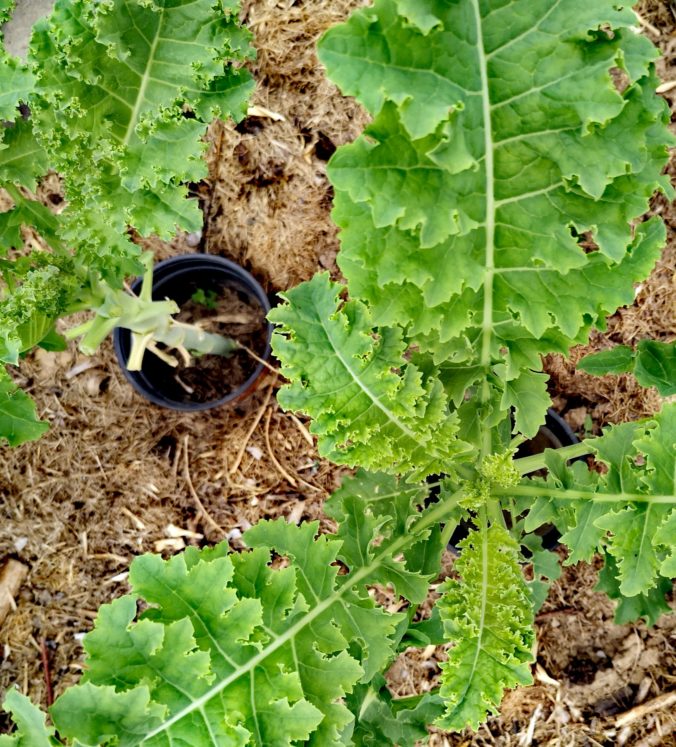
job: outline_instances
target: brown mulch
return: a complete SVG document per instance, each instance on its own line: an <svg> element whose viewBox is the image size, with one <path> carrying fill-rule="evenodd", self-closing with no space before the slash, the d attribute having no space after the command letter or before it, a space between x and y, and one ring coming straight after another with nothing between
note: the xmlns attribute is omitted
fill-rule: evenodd
<svg viewBox="0 0 676 747"><path fill-rule="evenodd" d="M233 407L192 415L161 410L146 403L129 388L107 342L96 355L87 360L73 348L55 355L38 352L21 364L22 385L36 397L39 413L53 424L49 433L38 442L12 450L0 448L0 559L14 556L29 566L29 575L6 622L0 626L0 694L14 682L44 707L46 688L40 649L44 643L56 695L76 681L82 669L81 635L91 628L97 606L127 591L126 575L130 559L144 551L177 552L186 544L205 544L227 539L237 549L241 532L261 518L318 519L326 529L322 501L338 485L342 471L319 458L302 422L280 411L273 394L280 383L268 372L253 397ZM179 236L171 244L147 241L159 258L201 249L242 262L272 294L309 277L322 267L336 274L337 232L330 219L332 191L325 174L326 162L336 147L357 137L367 119L362 110L327 81L313 51L317 36L365 0L246 0L243 11L259 53L253 71L259 83L253 103L259 110L238 126L218 123L211 128L210 174L199 188L207 218L202 236ZM642 624L613 626L611 602L595 591L596 569L583 565L568 568L554 587L538 621L538 665L535 685L508 693L500 718L491 719L476 735L432 735L431 745L516 746L676 745L674 714L659 709L618 728L618 715L676 688L676 631L672 617L651 630ZM653 413L660 403L654 392L643 393L630 376L593 379L552 358L548 364L558 405L578 430ZM615 314L606 333L592 337L592 349L652 336L667 340L676 335L674 274L676 213L673 206L658 198L654 207L667 219L670 243L659 266L638 292L636 305ZM668 3L645 0L639 7L645 31L664 51L659 70L665 80L676 80L676 21ZM391 688L400 696L433 686L443 651L425 650L403 655L390 672ZM664 95L675 106L675 87ZM0 733L8 725L0 714Z"/></svg>

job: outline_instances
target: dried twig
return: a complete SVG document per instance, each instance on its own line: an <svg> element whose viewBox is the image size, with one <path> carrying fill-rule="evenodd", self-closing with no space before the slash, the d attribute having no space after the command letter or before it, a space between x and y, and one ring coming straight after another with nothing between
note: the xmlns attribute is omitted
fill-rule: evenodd
<svg viewBox="0 0 676 747"><path fill-rule="evenodd" d="M203 505L193 485L189 469L189 451L188 447L189 435L186 434L184 441L184 477L192 497L207 523L216 531L224 537L226 533L223 528L219 526Z"/></svg>
<svg viewBox="0 0 676 747"><path fill-rule="evenodd" d="M314 447L314 441L312 436L308 430L302 422L292 413L287 413L288 417L292 420L303 437L310 447Z"/></svg>
<svg viewBox="0 0 676 747"><path fill-rule="evenodd" d="M521 734L519 740L519 747L532 747L536 724L542 713L542 704L538 703L528 725L526 732Z"/></svg>
<svg viewBox="0 0 676 747"><path fill-rule="evenodd" d="M615 727L619 729L630 723L658 710L667 710L671 707L676 704L676 691L672 691L663 694L647 702L637 706L619 715L615 721Z"/></svg>
<svg viewBox="0 0 676 747"><path fill-rule="evenodd" d="M48 653L45 639L44 637L40 639L40 652L46 692L47 708L51 707L54 701Z"/></svg>
<svg viewBox="0 0 676 747"><path fill-rule="evenodd" d="M126 515L130 518L133 523L138 530L145 530L146 528L145 524L134 514L126 507L122 506L120 510Z"/></svg>
<svg viewBox="0 0 676 747"><path fill-rule="evenodd" d="M635 12L636 17L640 25L644 28L649 31L657 37L661 37L661 31L656 27L645 19L639 14Z"/></svg>
<svg viewBox="0 0 676 747"><path fill-rule="evenodd" d="M238 342L238 347L242 349L248 353L252 358L262 365L275 374L279 374L279 370L274 367L265 360L261 358L252 350L243 344Z"/></svg>
<svg viewBox="0 0 676 747"><path fill-rule="evenodd" d="M229 471L232 474L236 474L250 439L257 427L270 401L275 382L277 377L271 382L267 393L263 403L259 409L250 428L246 434L244 439L237 454L234 462Z"/></svg>
<svg viewBox="0 0 676 747"><path fill-rule="evenodd" d="M272 410L269 410L266 419L265 432L265 440L270 458L276 468L285 479L295 488L297 484L295 478L290 475L279 462L275 456L270 442L269 431L270 422L272 414Z"/></svg>

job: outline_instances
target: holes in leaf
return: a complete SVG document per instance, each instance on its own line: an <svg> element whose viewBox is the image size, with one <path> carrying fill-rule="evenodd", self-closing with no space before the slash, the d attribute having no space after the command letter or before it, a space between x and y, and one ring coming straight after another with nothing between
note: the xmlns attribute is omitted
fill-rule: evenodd
<svg viewBox="0 0 676 747"><path fill-rule="evenodd" d="M622 69L618 67L614 67L610 69L611 78L618 93L623 94L630 84L630 79L627 73Z"/></svg>
<svg viewBox="0 0 676 747"><path fill-rule="evenodd" d="M576 239L578 244L587 255L599 251L599 245L595 242L592 231L578 232L573 225L570 229L571 236Z"/></svg>
<svg viewBox="0 0 676 747"><path fill-rule="evenodd" d="M204 210L211 191L209 184L204 179L199 182L191 182L187 184L188 192L188 196L191 198L197 197L201 211Z"/></svg>
<svg viewBox="0 0 676 747"><path fill-rule="evenodd" d="M280 555L273 551L269 567L273 569L278 570L289 567L290 564L289 557Z"/></svg>

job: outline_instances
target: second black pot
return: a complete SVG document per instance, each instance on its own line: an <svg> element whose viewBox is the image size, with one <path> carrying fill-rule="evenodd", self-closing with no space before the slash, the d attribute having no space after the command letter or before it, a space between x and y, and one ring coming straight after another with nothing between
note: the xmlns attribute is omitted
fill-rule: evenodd
<svg viewBox="0 0 676 747"><path fill-rule="evenodd" d="M246 271L237 264L219 256L202 254L176 256L159 263L154 267L153 284L153 300L172 299L180 308L189 302L197 291L219 294L225 287L235 293L243 302L260 307L265 316L270 309L269 299L259 283ZM129 371L126 366L132 343L130 330L118 328L114 332L114 347L120 365L127 379L139 393L154 404L181 411L200 411L235 402L247 396L255 387L265 367L263 363L249 361L251 372L244 381L235 383L223 381L222 394L205 401L191 401L186 394L186 389L176 380L176 370L151 353L146 352L141 371ZM258 348L255 352L261 360L266 361L270 354L270 342L273 326L265 319ZM142 280L138 278L131 287L134 292L139 293ZM246 352L242 351L234 354L246 356Z"/></svg>

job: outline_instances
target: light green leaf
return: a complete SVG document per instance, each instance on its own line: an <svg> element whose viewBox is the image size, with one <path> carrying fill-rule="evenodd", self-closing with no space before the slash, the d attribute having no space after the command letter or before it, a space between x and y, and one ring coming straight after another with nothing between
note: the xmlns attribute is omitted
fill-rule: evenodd
<svg viewBox="0 0 676 747"><path fill-rule="evenodd" d="M58 236L59 223L57 217L47 208L36 200L28 199L17 193L13 195L15 199L15 205L10 210L0 213L0 256L6 255L7 250L11 248L21 248L23 244L23 238L21 232L21 226L32 227L54 248L59 248L60 244Z"/></svg>
<svg viewBox="0 0 676 747"><path fill-rule="evenodd" d="M629 506L619 511L608 513L596 520L596 526L613 534L607 549L617 560L622 595L630 597L648 591L656 584L660 561L654 537L657 530L665 518L669 510L667 506L643 504L636 506Z"/></svg>
<svg viewBox="0 0 676 747"><path fill-rule="evenodd" d="M647 387L656 387L662 397L668 397L676 394L676 342L668 343L662 343L655 341L645 340L638 343L634 374L641 385Z"/></svg>
<svg viewBox="0 0 676 747"><path fill-rule="evenodd" d="M544 414L552 403L547 390L548 375L524 370L516 380L506 382L505 389L501 404L503 409L515 408L515 430L529 438L533 438L544 423Z"/></svg>
<svg viewBox="0 0 676 747"><path fill-rule="evenodd" d="M503 419L510 401L528 396L526 385L507 393L490 374L504 363L510 383L541 369L540 355L586 341L592 325L603 325L606 315L633 301L633 284L650 272L665 239L659 219L632 230L631 221L644 212L654 189L671 189L661 174L671 137L666 130L667 108L655 98L654 47L632 31L636 20L630 9L602 1L563 0L557 3L522 0L497 7L473 0L452 3L376 0L373 6L356 11L346 23L329 30L320 43L320 57L342 92L357 98L374 118L360 139L339 149L328 168L335 191L334 219L342 231L339 265L348 282L350 296L367 302L380 326L402 326L408 343L431 355L436 363L482 372L500 393ZM454 382L453 403L462 402L461 383L467 384L467 396L482 400L473 409L480 426L486 423L496 395L482 387L473 391L474 376ZM532 432L546 405L540 384L532 416L517 415L517 428ZM624 67L630 83L620 92L614 84L611 70ZM585 252L580 237L590 232L599 251Z"/></svg>
<svg viewBox="0 0 676 747"><path fill-rule="evenodd" d="M38 77L30 100L34 128L55 169L62 175L69 204L63 214L63 238L73 237L96 248L92 268L110 269L111 243L122 250L128 224L134 225L141 234L156 234L166 238L174 234L177 226L189 231L201 227L201 215L196 204L185 199L187 191L181 184L200 180L206 173L203 137L213 116L240 116L251 88L248 74L235 67L250 55L249 35L239 24L236 2L225 7L210 0L181 0L169 3L130 3L120 0L92 5L81 0L58 3L50 17L37 25L29 57ZM106 232L86 230L101 221L106 223ZM127 241L126 261L134 258L134 247ZM81 169L81 163L93 164L95 168ZM115 270L118 278L124 273L119 265Z"/></svg>
<svg viewBox="0 0 676 747"><path fill-rule="evenodd" d="M339 745L338 736L352 718L340 701L364 672L346 648L359 631L352 629L348 640L331 613L342 614L336 593L335 572L329 564L337 549L336 543L314 538L315 525L302 529L265 523L257 526L251 537L262 542L267 533L280 551L285 530L299 558L287 568L273 570L269 545L230 558L225 545L203 552L192 550L166 561L152 555L135 560L130 576L132 588L150 604L146 612L138 618L136 596L127 596L101 608L94 631L85 637L88 669L83 682L58 700L52 711L59 732L84 744L99 744L115 734L124 745L178 743L200 747L206 744L285 746L314 737L318 744ZM363 619L371 600L357 601L355 620ZM386 627L379 627L381 637L387 638L388 615L379 613ZM317 579L317 585L305 586L305 576ZM345 620L349 618L350 605L346 599Z"/></svg>
<svg viewBox="0 0 676 747"><path fill-rule="evenodd" d="M11 714L17 727L17 731L9 736L0 736L0 746L5 747L52 747L57 743L54 737L54 728L46 726L44 714L25 696L14 689L8 689L2 707Z"/></svg>
<svg viewBox="0 0 676 747"><path fill-rule="evenodd" d="M676 508L667 515L655 534L654 539L656 544L663 545L666 551L666 556L662 563L660 570L661 575L669 579L676 577Z"/></svg>
<svg viewBox="0 0 676 747"><path fill-rule="evenodd" d="M37 344L41 348L47 351L54 352L61 352L67 349L67 342L65 338L52 327L47 333Z"/></svg>
<svg viewBox="0 0 676 747"><path fill-rule="evenodd" d="M388 689L384 677L378 675L371 684L358 686L346 701L352 712L358 715L352 736L352 743L360 745L397 745L397 747L413 747L428 737L428 725L434 722L443 712L443 704L440 696L427 693L420 697L405 699L394 699Z"/></svg>
<svg viewBox="0 0 676 747"><path fill-rule="evenodd" d="M343 542L338 558L350 568L369 566L376 554L393 539L405 535L420 515L419 508L429 493L424 488L400 482L397 478L380 473L367 473L360 470L356 477L344 479L341 487L324 506L325 513L340 524L336 537ZM373 576L366 579L365 584L391 585L396 593L416 604L421 604L427 597L431 576L424 573L426 565L432 566L431 574L438 572L443 547L439 543L434 547L434 536L426 532L410 554L401 561L392 558L380 564ZM433 557L431 562L423 560L421 569L421 555L427 550Z"/></svg>
<svg viewBox="0 0 676 747"><path fill-rule="evenodd" d="M13 11L15 6L15 0L0 0L0 27L4 25L11 17ZM4 30L0 28L0 34L2 34Z"/></svg>
<svg viewBox="0 0 676 747"><path fill-rule="evenodd" d="M238 68L228 67L223 75L211 82L209 89L203 92L200 99L194 106L195 111L203 121L209 121L212 117L231 118L238 123L246 116L249 100L255 88L255 82L246 68Z"/></svg>
<svg viewBox="0 0 676 747"><path fill-rule="evenodd" d="M30 121L19 117L16 122L2 127L4 149L0 149L0 183L7 182L13 182L34 191L37 185L37 180L45 175L49 168L49 162L44 150L34 137Z"/></svg>
<svg viewBox="0 0 676 747"><path fill-rule="evenodd" d="M0 368L0 440L5 439L11 447L40 438L49 428L48 423L37 420L34 401L17 387L7 374L4 369Z"/></svg>
<svg viewBox="0 0 676 747"><path fill-rule="evenodd" d="M676 505L676 405L668 404L655 417L645 421L613 426L605 430L603 436L585 442L595 453L596 459L607 467L605 474L589 470L585 464L575 463L568 468L553 452L548 462L550 472L547 481L532 479L523 482L524 496L537 497L531 510L537 515L554 522L562 533L561 541L571 549L567 563L590 559L596 551L605 551L612 560L612 566L617 575L618 594L625 598L651 594L663 584L659 575L671 577L674 569L670 554L676 544L673 516ZM525 528L533 530L540 522L526 517Z"/></svg>
<svg viewBox="0 0 676 747"><path fill-rule="evenodd" d="M311 624L309 632L313 642L309 647L328 653L345 646L348 640L362 649L360 661L363 668L362 681L368 682L393 655L395 626L403 620L403 614L387 614L372 602L365 588L356 588L354 594L347 595L348 607L338 607ZM313 523L295 527L281 520L274 522L260 523L246 533L246 542L255 548L263 541L280 555L295 558L303 570L297 581L299 590L304 599L319 602L330 597L335 584L350 583L350 579L337 581L337 568L331 565L338 553L340 543L333 540L327 541L320 536L311 547L312 552L307 552L307 541L317 529L317 524ZM360 583L365 583L368 576L363 567L352 567L352 572L360 576ZM389 562L383 550L376 565ZM308 649L308 665L313 660ZM332 617L338 626L329 623ZM315 665L319 672L325 667Z"/></svg>
<svg viewBox="0 0 676 747"><path fill-rule="evenodd" d="M633 351L630 347L623 345L618 345L610 350L603 351L586 356L578 362L577 368L590 374L600 376L608 374L617 374L627 372L632 369L634 362L634 355Z"/></svg>
<svg viewBox="0 0 676 747"><path fill-rule="evenodd" d="M440 693L446 704L445 713L435 724L443 729L462 730L466 725L476 729L489 713L496 713L505 689L532 682L529 665L533 658L531 649L533 640L533 613L528 589L520 568L517 544L504 529L498 526L483 526L460 542L461 553L454 567L461 580L449 579L439 589L442 595L437 602L448 638L456 644L449 651L448 661L442 665L442 683Z"/></svg>
<svg viewBox="0 0 676 747"><path fill-rule="evenodd" d="M452 469L452 460L467 451L467 445L455 438L457 427L456 419L449 413L442 385L438 379L427 377L404 357L406 347L400 331L394 328L377 329L365 304L352 301L343 304L340 300L342 287L329 281L327 274L320 274L283 295L288 304L277 307L268 317L280 326L273 338L273 351L282 363L282 373L293 382L280 390L279 401L285 409L304 412L315 418L310 430L319 436L320 453L336 462L350 465L361 464L369 469L402 472L410 471L419 476Z"/></svg>
<svg viewBox="0 0 676 747"><path fill-rule="evenodd" d="M607 504L596 503L592 500L581 502L575 507L575 522L571 529L562 535L561 542L571 550L565 562L569 565L582 561L591 562L605 533L604 529L598 526L596 522L608 512Z"/></svg>
<svg viewBox="0 0 676 747"><path fill-rule="evenodd" d="M665 598L672 590L673 585L670 579L666 578L659 579L656 587L647 591L628 598L622 594L618 577L618 569L611 555L605 554L604 565L599 576L599 582L595 590L606 593L611 599L617 602L614 620L616 624L623 624L643 618L651 625L655 625L662 615L670 613L671 608Z"/></svg>
<svg viewBox="0 0 676 747"><path fill-rule="evenodd" d="M28 101L34 82L34 78L28 67L17 58L9 57L0 47L0 120L12 121L18 116L18 106L20 102L24 103Z"/></svg>
<svg viewBox="0 0 676 747"><path fill-rule="evenodd" d="M676 394L676 343L665 343L649 340L641 340L635 351L621 344L610 350L587 356L579 362L578 368L594 375L616 374L632 371L642 386L649 387L656 387L662 396L666 397Z"/></svg>
<svg viewBox="0 0 676 747"><path fill-rule="evenodd" d="M95 687L90 684L83 684L67 690L52 706L51 714L61 736L76 740L78 744L94 747L115 740L121 747L139 744L144 735L151 729L160 724L165 710L161 705L151 704L148 690L144 685L128 691L116 691L113 686Z"/></svg>
<svg viewBox="0 0 676 747"><path fill-rule="evenodd" d="M422 514L406 491L422 499L425 490L396 486L397 496L381 497L380 520L390 533L380 548L342 574L335 562L342 543L331 537L317 536L317 524L291 525L282 520L259 523L244 535L251 550L231 556L225 544L206 550L191 549L167 561L153 555L135 559L129 576L134 594L102 607L93 632L85 637L87 671L82 682L57 700L52 712L58 732L82 745L98 745L115 735L122 745L166 746L174 742L196 747L208 744L284 746L303 741L323 747L343 747L345 735L354 730L354 718L344 703L360 679L366 686L394 657L404 615L385 612L368 594L367 584L380 573L378 567L423 538L453 504L447 500ZM410 706L391 704L389 729L412 740L438 705L437 699ZM361 490L394 478L362 476ZM273 552L286 562L273 564ZM344 505L349 489L335 504ZM140 598L146 611L138 615Z"/></svg>
<svg viewBox="0 0 676 747"><path fill-rule="evenodd" d="M45 337L67 305L68 293L77 283L77 278L68 272L70 268L67 263L62 267L48 262L41 262L40 252L28 257L28 267L20 284L15 285L13 291L0 301L0 359L17 365L19 354L35 346Z"/></svg>

